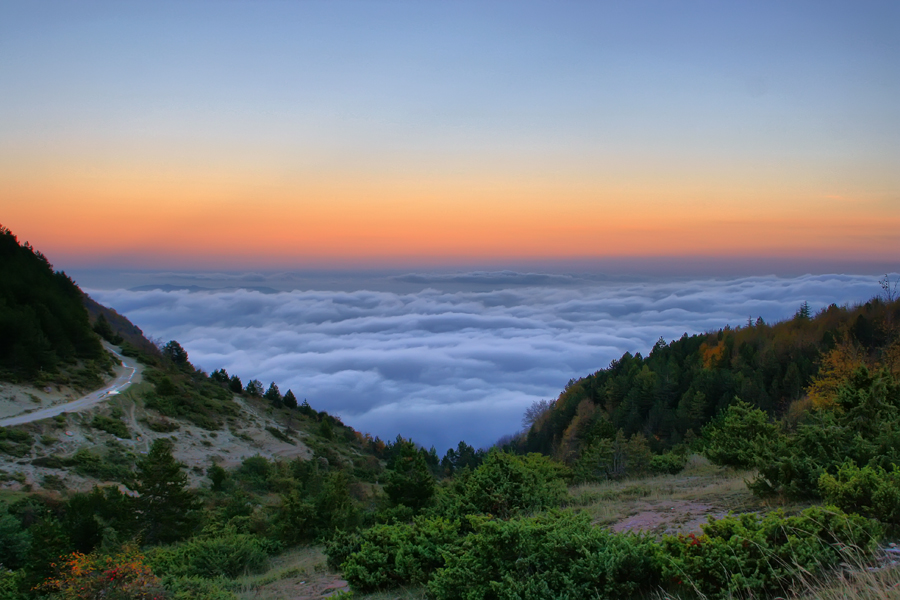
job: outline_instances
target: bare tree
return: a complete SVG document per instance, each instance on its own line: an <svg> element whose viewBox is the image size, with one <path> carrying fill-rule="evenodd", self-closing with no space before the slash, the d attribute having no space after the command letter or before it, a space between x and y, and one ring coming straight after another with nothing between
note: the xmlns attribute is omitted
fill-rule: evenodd
<svg viewBox="0 0 900 600"><path fill-rule="evenodd" d="M895 301L898 297L898 285L900 285L900 276L892 282L889 274L885 274L885 276L878 282L884 291L884 295L886 302L891 303Z"/></svg>
<svg viewBox="0 0 900 600"><path fill-rule="evenodd" d="M526 409L523 418L523 427L528 430L537 420L551 409L551 405L549 401L541 399L533 402L531 406Z"/></svg>

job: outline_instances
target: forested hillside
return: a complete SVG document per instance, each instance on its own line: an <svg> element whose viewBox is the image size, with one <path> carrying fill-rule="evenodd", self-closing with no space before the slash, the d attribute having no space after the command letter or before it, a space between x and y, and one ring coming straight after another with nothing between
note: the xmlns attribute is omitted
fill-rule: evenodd
<svg viewBox="0 0 900 600"><path fill-rule="evenodd" d="M900 303L876 297L862 305L850 307L831 305L813 316L805 302L792 319L769 325L759 319L744 326L695 335L686 335L668 343L661 338L647 356L627 353L606 368L570 383L554 402L536 406L529 412L530 428L510 444L520 452L540 452L571 463L577 460L585 449L601 439L613 439L619 430L625 439L644 435L651 449L661 451L694 439L708 422L739 399L778 418L789 413L811 384L813 397L837 368L844 375L860 364L896 363L898 352L898 325L900 321Z"/></svg>
<svg viewBox="0 0 900 600"><path fill-rule="evenodd" d="M61 366L74 363L78 359L90 360L103 359L105 354L99 339L91 329L87 312L82 302L82 292L64 272L54 270L47 258L27 243L23 244L6 228L0 226L0 379L13 380L29 380L54 374Z"/></svg>

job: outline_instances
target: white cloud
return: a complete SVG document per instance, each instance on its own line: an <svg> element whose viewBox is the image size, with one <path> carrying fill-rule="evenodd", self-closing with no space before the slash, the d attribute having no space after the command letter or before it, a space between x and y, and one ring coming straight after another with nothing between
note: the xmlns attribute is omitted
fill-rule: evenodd
<svg viewBox="0 0 900 600"><path fill-rule="evenodd" d="M390 439L401 433L427 446L434 444L441 453L462 439L481 447L518 428L523 410L535 400L555 398L568 380L603 368L625 351L646 353L660 336L670 340L682 335L742 324L750 317L773 321L791 316L804 300L815 310L828 305L864 301L880 291L875 277L844 275L809 275L795 278L761 277L672 281L591 282L568 277L504 272L454 276L453 282L509 282L508 287L486 291L444 291L430 287L412 292L368 291L297 291L269 294L244 289L200 292L105 290L89 291L94 298L126 315L152 337L178 340L188 351L192 362L209 371L222 367L246 380L275 381L284 392L289 388L316 408L336 414L358 429ZM403 281L438 286L441 277L409 275Z"/></svg>

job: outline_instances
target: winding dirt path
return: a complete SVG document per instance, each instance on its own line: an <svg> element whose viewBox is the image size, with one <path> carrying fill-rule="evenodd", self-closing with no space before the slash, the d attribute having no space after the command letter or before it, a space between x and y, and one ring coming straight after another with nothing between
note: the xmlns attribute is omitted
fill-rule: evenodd
<svg viewBox="0 0 900 600"><path fill-rule="evenodd" d="M134 377L142 372L141 365L136 361L127 358L120 354L116 348L106 345L107 349L120 359L123 370L110 382L104 387L73 401L42 409L26 414L0 420L0 427L22 424L39 420L50 418L63 413L76 412L89 408L120 392L130 386Z"/></svg>

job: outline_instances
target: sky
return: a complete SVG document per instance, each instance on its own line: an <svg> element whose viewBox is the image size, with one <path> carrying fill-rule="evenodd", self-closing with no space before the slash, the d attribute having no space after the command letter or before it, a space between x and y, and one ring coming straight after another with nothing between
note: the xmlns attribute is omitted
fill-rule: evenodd
<svg viewBox="0 0 900 600"><path fill-rule="evenodd" d="M900 7L896 2L611 2L531 1L27 2L0 1L0 222L68 269L496 269L555 264L715 264L755 265L759 275L790 265L795 272L882 272L896 265L900 244Z"/></svg>
<svg viewBox="0 0 900 600"><path fill-rule="evenodd" d="M223 274L181 275L179 285L149 285L139 289L88 289L93 299L113 307L159 341L179 340L193 364L208 371L223 368L247 382L254 378L305 399L315 408L337 416L358 430L390 440L401 434L428 448L434 445L441 456L461 440L480 448L521 430L524 410L538 400L555 400L570 379L582 377L605 367L626 352L647 354L661 337L668 342L689 334L745 325L761 316L768 323L791 317L807 301L813 313L829 305L863 302L881 292L876 277L855 275L755 276L731 278L607 278L535 273L482 271L447 274L412 272L383 278L386 287L375 290L320 279L315 289L290 288L299 283L286 274L247 273L232 277L233 288L209 288L210 282L223 278Z"/></svg>

